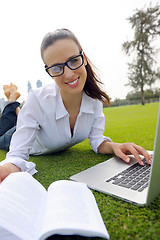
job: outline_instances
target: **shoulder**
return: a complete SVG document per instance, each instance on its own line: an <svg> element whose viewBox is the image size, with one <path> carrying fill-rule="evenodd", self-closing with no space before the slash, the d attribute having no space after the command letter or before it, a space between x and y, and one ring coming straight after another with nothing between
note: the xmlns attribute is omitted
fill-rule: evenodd
<svg viewBox="0 0 160 240"><path fill-rule="evenodd" d="M89 96L85 93L83 92L82 106L82 110L86 112L94 113L98 111L100 111L100 113L103 109L103 105L101 101L97 99L94 99Z"/></svg>
<svg viewBox="0 0 160 240"><path fill-rule="evenodd" d="M36 106L40 106L43 110L44 111L46 112L50 111L52 105L52 110L53 108L55 103L56 105L56 97L58 93L59 89L57 87L55 83L51 83L53 84L48 84L42 87L35 89L30 90L26 103L27 101L30 106L32 104Z"/></svg>
<svg viewBox="0 0 160 240"><path fill-rule="evenodd" d="M52 84L48 84L42 87L31 90L29 94L33 94L34 95L38 98L39 98L43 99L48 97L49 96L56 96L57 91L56 86L57 85L53 82Z"/></svg>

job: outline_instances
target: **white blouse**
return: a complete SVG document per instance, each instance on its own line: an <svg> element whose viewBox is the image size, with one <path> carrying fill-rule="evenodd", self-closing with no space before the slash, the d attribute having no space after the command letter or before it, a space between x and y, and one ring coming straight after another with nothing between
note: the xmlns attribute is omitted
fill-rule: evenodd
<svg viewBox="0 0 160 240"><path fill-rule="evenodd" d="M26 171L32 174L36 172L34 163L25 161L29 159L29 154L36 155L45 154L67 149L72 146L84 140L88 137L91 148L96 153L99 145L104 141L111 141L111 139L103 136L105 122L105 118L103 112L103 106L101 102L88 96L83 91L83 94L80 111L75 124L73 134L71 132L69 121L69 115L64 106L58 86L54 83L37 89L31 90L25 103L18 116L16 131L13 135L10 146L10 151L6 154L6 159L2 161L0 165L7 163L12 163L19 167L22 171Z"/></svg>

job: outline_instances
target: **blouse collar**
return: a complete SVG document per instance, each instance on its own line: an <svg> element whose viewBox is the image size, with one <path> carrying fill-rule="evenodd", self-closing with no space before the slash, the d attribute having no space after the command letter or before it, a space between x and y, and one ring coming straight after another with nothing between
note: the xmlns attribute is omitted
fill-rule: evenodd
<svg viewBox="0 0 160 240"><path fill-rule="evenodd" d="M95 100L88 96L87 96L85 92L83 92L81 105L80 110L79 116L80 115L83 113L87 113L92 114L94 113L93 104L94 106L93 101L95 101ZM66 115L70 116L69 115L63 103L63 102L59 89L58 90L56 93L57 100L56 109L56 120L57 120L66 116Z"/></svg>

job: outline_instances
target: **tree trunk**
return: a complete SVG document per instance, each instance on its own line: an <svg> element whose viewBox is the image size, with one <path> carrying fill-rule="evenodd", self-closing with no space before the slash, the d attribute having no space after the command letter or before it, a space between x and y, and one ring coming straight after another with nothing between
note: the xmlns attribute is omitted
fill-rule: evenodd
<svg viewBox="0 0 160 240"><path fill-rule="evenodd" d="M145 100L143 87L142 85L141 90L141 101L142 105L145 105Z"/></svg>

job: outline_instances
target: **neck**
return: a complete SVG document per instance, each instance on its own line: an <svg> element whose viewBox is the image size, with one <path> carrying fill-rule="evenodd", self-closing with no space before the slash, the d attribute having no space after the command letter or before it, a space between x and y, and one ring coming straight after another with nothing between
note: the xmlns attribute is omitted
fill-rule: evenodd
<svg viewBox="0 0 160 240"><path fill-rule="evenodd" d="M63 95L60 91L62 99L65 107L68 112L72 111L73 109L78 110L80 109L80 107L82 99L82 93L73 95L71 94L66 95L68 94Z"/></svg>

